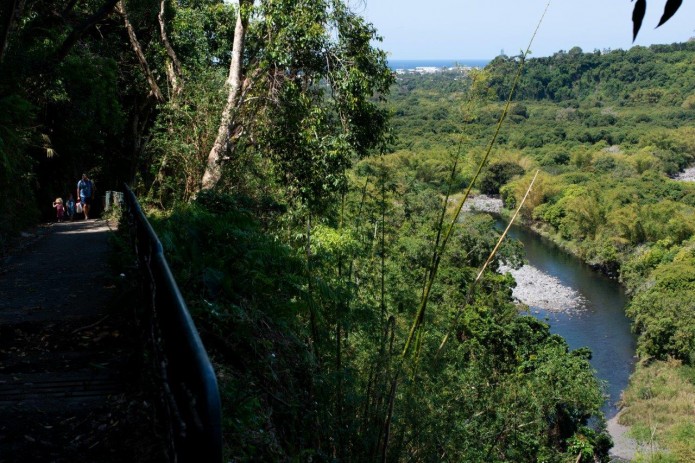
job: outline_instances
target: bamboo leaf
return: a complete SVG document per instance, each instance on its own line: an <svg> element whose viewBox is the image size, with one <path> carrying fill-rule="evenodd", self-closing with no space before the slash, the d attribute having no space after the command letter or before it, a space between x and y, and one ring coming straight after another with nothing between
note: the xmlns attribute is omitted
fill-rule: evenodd
<svg viewBox="0 0 695 463"><path fill-rule="evenodd" d="M641 27L646 11L646 0L637 0L637 1L633 10L632 20L633 22L633 43Z"/></svg>
<svg viewBox="0 0 695 463"><path fill-rule="evenodd" d="M669 20L676 12L682 4L682 0L667 0L665 7L664 12L657 26L655 27L659 27Z"/></svg>

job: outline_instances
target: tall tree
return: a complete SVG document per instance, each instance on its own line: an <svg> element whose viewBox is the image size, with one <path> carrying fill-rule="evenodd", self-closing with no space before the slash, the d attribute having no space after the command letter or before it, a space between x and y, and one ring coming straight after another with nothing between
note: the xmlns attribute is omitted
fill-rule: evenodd
<svg viewBox="0 0 695 463"><path fill-rule="evenodd" d="M202 189L209 189L215 186L221 177L220 162L222 156L227 150L233 123L232 112L239 103L241 90L242 70L242 63L245 37L248 29L249 18L253 4L253 0L239 0L231 61L227 80L228 92L226 103L222 115L216 139L209 153L205 170L202 180Z"/></svg>
<svg viewBox="0 0 695 463"><path fill-rule="evenodd" d="M243 11L238 15L237 27L245 30L251 39L244 50L234 47L245 57L246 69L239 69L234 59L230 66L229 95L215 145L211 151L202 183L204 189L211 188L219 181L223 168L222 161L230 148L227 144L233 125L241 128L234 132L244 134L252 147L272 159L282 180L288 184L304 202L329 198L327 193L340 190L344 185L343 173L355 156L362 156L385 142L387 137L387 113L376 104L389 90L393 77L387 65L385 53L372 46L372 42L380 40L375 29L338 0L262 1L258 6L256 20L246 23Z"/></svg>

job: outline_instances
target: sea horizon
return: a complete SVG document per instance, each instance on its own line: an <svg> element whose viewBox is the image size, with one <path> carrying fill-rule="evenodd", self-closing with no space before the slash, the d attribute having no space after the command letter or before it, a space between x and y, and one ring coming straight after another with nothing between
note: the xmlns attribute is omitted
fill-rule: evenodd
<svg viewBox="0 0 695 463"><path fill-rule="evenodd" d="M425 67L448 68L456 66L485 67L492 59L477 59L463 58L461 59L389 59L388 62L389 67L394 70L401 69L414 69L420 67Z"/></svg>

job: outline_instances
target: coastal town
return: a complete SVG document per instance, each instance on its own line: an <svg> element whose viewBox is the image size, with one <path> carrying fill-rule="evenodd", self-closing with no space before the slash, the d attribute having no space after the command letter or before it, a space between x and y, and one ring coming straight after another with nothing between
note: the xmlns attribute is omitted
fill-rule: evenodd
<svg viewBox="0 0 695 463"><path fill-rule="evenodd" d="M455 65L455 66L442 67L432 66L419 66L412 68L397 68L394 72L398 75L417 74L415 75L433 74L447 72L459 73L465 75L474 69L480 69L480 67L474 66Z"/></svg>

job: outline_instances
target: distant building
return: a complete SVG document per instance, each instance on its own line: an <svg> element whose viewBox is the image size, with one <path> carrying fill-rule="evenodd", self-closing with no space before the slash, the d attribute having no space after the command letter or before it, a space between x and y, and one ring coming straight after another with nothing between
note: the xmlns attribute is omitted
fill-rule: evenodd
<svg viewBox="0 0 695 463"><path fill-rule="evenodd" d="M395 70L396 75L418 74L418 75L433 74L445 72L454 73L467 74L473 69L478 69L481 67L473 66L461 66L445 67L423 66L419 66L414 68L399 68Z"/></svg>

